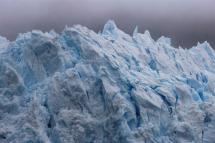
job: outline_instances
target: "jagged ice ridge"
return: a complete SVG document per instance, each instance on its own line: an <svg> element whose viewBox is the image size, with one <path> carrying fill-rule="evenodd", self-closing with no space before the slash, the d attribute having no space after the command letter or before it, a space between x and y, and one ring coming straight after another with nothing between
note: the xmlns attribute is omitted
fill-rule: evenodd
<svg viewBox="0 0 215 143"><path fill-rule="evenodd" d="M66 27L62 33L58 34L54 32L44 33L40 31L33 31L28 33L20 34L15 41L11 42L4 38L0 37L0 143L215 143L215 52L207 42L198 45L190 49L172 48L170 38L162 37L155 42L151 37L148 31L141 35L136 28L132 36L131 36L118 29L113 21L108 21L104 27L103 31L98 34L85 27L78 25L71 27Z"/></svg>

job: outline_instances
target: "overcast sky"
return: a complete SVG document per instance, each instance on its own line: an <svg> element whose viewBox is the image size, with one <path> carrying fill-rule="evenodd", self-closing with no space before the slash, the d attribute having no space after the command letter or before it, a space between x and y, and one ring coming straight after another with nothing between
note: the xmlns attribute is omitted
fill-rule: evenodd
<svg viewBox="0 0 215 143"><path fill-rule="evenodd" d="M147 28L155 39L162 35L164 35L172 38L174 44L189 47L196 44L198 40L201 42L207 40L215 47L215 0L0 0L0 35L4 36L11 40L14 40L18 33L22 33L34 29L40 29L44 31L48 31L54 29L59 32L62 31L65 25L71 26L74 24L81 24L97 31L101 30L103 26L108 19L113 19L119 27L128 33L131 33L137 24L139 27L139 31L144 32Z"/></svg>

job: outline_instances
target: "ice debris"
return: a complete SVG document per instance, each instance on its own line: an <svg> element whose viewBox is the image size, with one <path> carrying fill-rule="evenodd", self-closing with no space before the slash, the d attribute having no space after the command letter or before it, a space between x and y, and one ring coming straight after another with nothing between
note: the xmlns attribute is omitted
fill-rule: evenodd
<svg viewBox="0 0 215 143"><path fill-rule="evenodd" d="M207 42L200 44L190 49L174 48L169 38L163 37L156 41L152 39L148 31L141 35L136 28L132 37L119 29L113 21L109 21L104 27L103 33L98 34L85 27L79 25L68 27L60 34L54 32L46 33L35 31L19 35L15 41L11 42L4 38L0 37L0 143L6 143L214 143L215 137L215 52Z"/></svg>

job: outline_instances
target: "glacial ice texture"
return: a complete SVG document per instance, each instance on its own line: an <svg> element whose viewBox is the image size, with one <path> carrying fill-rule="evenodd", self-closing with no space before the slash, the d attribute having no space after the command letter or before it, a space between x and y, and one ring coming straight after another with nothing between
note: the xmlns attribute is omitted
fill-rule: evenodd
<svg viewBox="0 0 215 143"><path fill-rule="evenodd" d="M62 33L58 34L54 32L45 33L38 31L34 31L19 35L15 41L11 42L0 36L0 143L215 143L215 52L207 42L198 45L190 49L172 48L170 38L162 37L155 42L148 31L141 35L136 28L132 36L131 36L118 29L113 21L109 21L104 27L103 31L98 34L82 26L78 25L71 27L66 27Z"/></svg>

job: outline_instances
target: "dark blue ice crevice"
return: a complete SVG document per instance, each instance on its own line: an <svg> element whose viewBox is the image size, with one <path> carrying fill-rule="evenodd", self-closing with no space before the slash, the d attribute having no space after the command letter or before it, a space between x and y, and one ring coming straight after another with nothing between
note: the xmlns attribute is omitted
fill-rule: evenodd
<svg viewBox="0 0 215 143"><path fill-rule="evenodd" d="M212 121L211 116L210 114L206 112L204 120L205 125L206 124L208 124Z"/></svg>
<svg viewBox="0 0 215 143"><path fill-rule="evenodd" d="M171 104L171 100L170 102L167 97L160 92L158 91L160 90L156 90L160 87L158 86L154 86L156 87L151 87L156 94L160 96L160 97L163 101L166 106L167 107L170 114L170 116L173 112L173 108L172 110L173 107L172 102Z"/></svg>
<svg viewBox="0 0 215 143"><path fill-rule="evenodd" d="M173 89L173 92L175 96L175 110L177 107L177 105L179 101L181 96L177 89L176 88L175 86Z"/></svg>
<svg viewBox="0 0 215 143"><path fill-rule="evenodd" d="M180 65L177 61L175 65L176 67L179 71L183 71L183 69L181 65Z"/></svg>
<svg viewBox="0 0 215 143"><path fill-rule="evenodd" d="M173 107L170 101L169 102L165 95L162 94L158 92L156 92L162 99L167 106L168 109L170 114L172 114L173 113L172 108Z"/></svg>
<svg viewBox="0 0 215 143"><path fill-rule="evenodd" d="M103 103L102 103L104 111L106 111L108 109L107 104L108 101L106 101L106 96L105 98L106 94L104 88L104 87L103 83L101 79L98 79L98 80L95 85L95 86L99 88L99 95L101 98Z"/></svg>
<svg viewBox="0 0 215 143"><path fill-rule="evenodd" d="M151 52L149 48L146 48L145 50L147 54L148 54L150 59L149 60L148 65L152 70L157 72L158 74L159 72L158 68L158 64L159 64L157 60L154 56L152 52Z"/></svg>
<svg viewBox="0 0 215 143"><path fill-rule="evenodd" d="M205 84L209 83L208 82L208 77L204 74L201 72L196 74L196 79L201 82Z"/></svg>
<svg viewBox="0 0 215 143"><path fill-rule="evenodd" d="M161 86L157 85L150 85L150 88L153 90L155 90Z"/></svg>
<svg viewBox="0 0 215 143"><path fill-rule="evenodd" d="M135 95L133 95L132 90L135 90L135 87L131 84L129 83L127 84L128 88L128 93L130 96L130 101L134 108L136 117L136 128L140 127L141 123L141 119L140 108L138 104L138 102L135 97Z"/></svg>
<svg viewBox="0 0 215 143"><path fill-rule="evenodd" d="M208 126L213 120L211 119L211 115L207 112L206 111L205 116L203 122L202 135L202 143L204 143L205 135L205 131L207 130ZM207 140L207 139L206 138L206 140Z"/></svg>
<svg viewBox="0 0 215 143"><path fill-rule="evenodd" d="M155 60L151 59L151 62L150 60L149 65L152 70L157 71L157 64Z"/></svg>
<svg viewBox="0 0 215 143"><path fill-rule="evenodd" d="M146 53L151 56L151 52L149 48L145 48Z"/></svg>
<svg viewBox="0 0 215 143"><path fill-rule="evenodd" d="M197 92L202 101L204 101L205 100L204 95L204 90L201 88L197 90Z"/></svg>
<svg viewBox="0 0 215 143"><path fill-rule="evenodd" d="M200 83L198 83L200 82L194 79L188 78L187 80L187 84L193 89L195 90L199 97L200 97L201 101L204 101L205 100L204 95L204 91L205 85ZM202 82L204 83L208 80L207 79L206 80L204 76L203 75L204 79ZM199 78L198 75L197 78Z"/></svg>

